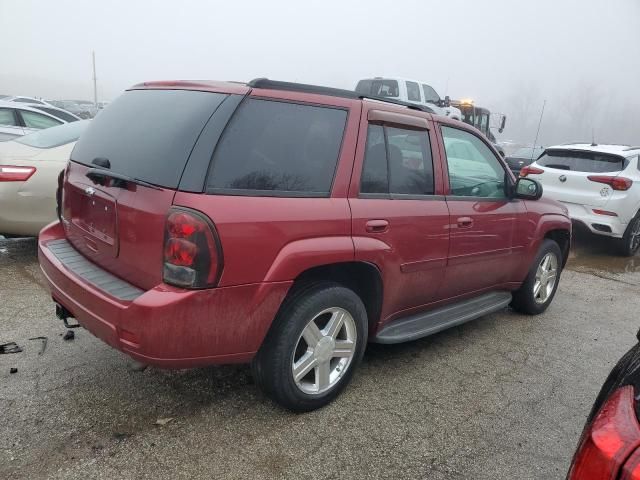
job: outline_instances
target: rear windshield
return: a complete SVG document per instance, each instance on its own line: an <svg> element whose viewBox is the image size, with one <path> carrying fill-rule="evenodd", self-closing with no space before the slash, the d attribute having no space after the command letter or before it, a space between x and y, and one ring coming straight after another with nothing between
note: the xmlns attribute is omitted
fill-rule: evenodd
<svg viewBox="0 0 640 480"><path fill-rule="evenodd" d="M536 162L541 166L545 166L551 168L581 172L591 172L598 173L617 172L622 171L626 167L625 158L623 157L595 152L570 150L547 150Z"/></svg>
<svg viewBox="0 0 640 480"><path fill-rule="evenodd" d="M399 97L399 88L397 80L383 79L373 79L371 80L363 80L359 82L356 88L356 92L366 95L397 98Z"/></svg>
<svg viewBox="0 0 640 480"><path fill-rule="evenodd" d="M282 196L328 196L333 179L348 113L341 109L247 98L237 110L215 151L212 170L208 182L208 192L217 193Z"/></svg>
<svg viewBox="0 0 640 480"><path fill-rule="evenodd" d="M56 147L76 141L88 126L90 122L88 119L83 121L78 121L40 130L17 139L15 141L29 146L43 149Z"/></svg>
<svg viewBox="0 0 640 480"><path fill-rule="evenodd" d="M90 166L95 158L107 158L111 164L109 170L157 185L173 189L177 187L188 157L199 135L210 116L228 95L223 94L181 90L132 90L124 93L96 117L76 145L71 155L72 160Z"/></svg>

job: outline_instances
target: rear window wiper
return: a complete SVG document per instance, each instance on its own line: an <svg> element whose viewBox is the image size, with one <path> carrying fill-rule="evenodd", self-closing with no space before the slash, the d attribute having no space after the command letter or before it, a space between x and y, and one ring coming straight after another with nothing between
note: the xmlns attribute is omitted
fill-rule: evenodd
<svg viewBox="0 0 640 480"><path fill-rule="evenodd" d="M87 171L86 176L97 184L99 180L110 179L116 180L112 186L123 188L123 183L131 183L139 185L158 190L163 190L162 188L147 182L122 174L99 168L92 168Z"/></svg>

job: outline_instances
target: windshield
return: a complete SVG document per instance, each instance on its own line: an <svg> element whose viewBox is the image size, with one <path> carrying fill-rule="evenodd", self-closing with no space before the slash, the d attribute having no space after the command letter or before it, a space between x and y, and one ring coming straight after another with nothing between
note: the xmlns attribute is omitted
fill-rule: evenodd
<svg viewBox="0 0 640 480"><path fill-rule="evenodd" d="M537 161L538 165L557 169L584 172L605 173L622 171L626 166L626 159L620 156L596 152L572 150L547 150Z"/></svg>
<svg viewBox="0 0 640 480"><path fill-rule="evenodd" d="M538 147L535 148L531 147L525 147L517 150L511 155L513 157L530 159L532 158L536 159L542 152L544 148Z"/></svg>
<svg viewBox="0 0 640 480"><path fill-rule="evenodd" d="M88 120L83 121L77 121L41 130L21 137L14 140L16 142L37 148L52 148L67 144L76 141L89 124Z"/></svg>

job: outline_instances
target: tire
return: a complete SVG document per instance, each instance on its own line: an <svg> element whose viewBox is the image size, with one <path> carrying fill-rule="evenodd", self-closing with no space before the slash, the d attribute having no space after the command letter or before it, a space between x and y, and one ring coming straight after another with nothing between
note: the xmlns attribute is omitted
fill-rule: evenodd
<svg viewBox="0 0 640 480"><path fill-rule="evenodd" d="M549 239L545 239L535 257L529 272L524 282L518 290L514 292L511 307L518 312L530 315L537 315L543 313L548 307L552 301L556 293L559 283L562 266L562 254L560 248L557 243ZM536 295L535 291L541 276L538 268L544 268L541 263L548 258L550 262L555 263L555 277L549 276L549 272L542 277L542 284ZM553 285L549 284L553 278Z"/></svg>
<svg viewBox="0 0 640 480"><path fill-rule="evenodd" d="M616 239L617 249L620 255L629 257L635 255L640 249L640 211L629 223L622 238L620 239Z"/></svg>
<svg viewBox="0 0 640 480"><path fill-rule="evenodd" d="M335 283L322 283L308 286L293 293L284 303L252 364L252 368L256 384L274 401L291 411L304 412L321 408L335 399L350 381L357 366L361 361L367 342L368 321L366 311L362 301L353 291ZM298 376L294 378L294 368L298 368ZM335 332L330 331L332 326L339 326Z"/></svg>

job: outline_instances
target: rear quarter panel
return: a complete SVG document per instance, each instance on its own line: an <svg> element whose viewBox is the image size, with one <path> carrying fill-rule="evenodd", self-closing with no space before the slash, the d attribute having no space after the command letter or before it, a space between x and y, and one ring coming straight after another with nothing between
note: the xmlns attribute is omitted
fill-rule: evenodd
<svg viewBox="0 0 640 480"><path fill-rule="evenodd" d="M311 104L343 107L349 110L347 121L330 196L326 198L300 198L221 195L178 192L173 204L200 210L213 221L219 234L225 263L219 286L227 286L266 281L270 282L292 280L308 268L326 264L354 260L353 242L351 238L351 214L347 198L347 192L353 168L353 162L358 132L361 107L361 101L294 92L254 89L250 95L254 97Z"/></svg>

